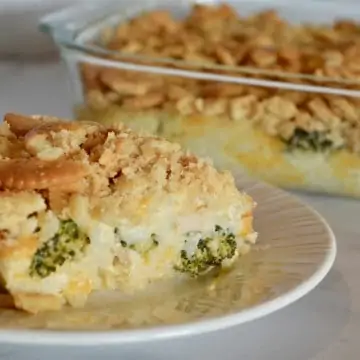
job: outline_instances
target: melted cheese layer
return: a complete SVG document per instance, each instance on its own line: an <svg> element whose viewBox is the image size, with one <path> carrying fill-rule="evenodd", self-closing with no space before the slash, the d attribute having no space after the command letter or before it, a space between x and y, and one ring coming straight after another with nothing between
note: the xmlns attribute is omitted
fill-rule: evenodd
<svg viewBox="0 0 360 360"><path fill-rule="evenodd" d="M185 234L195 229L206 236L212 232L215 224L231 230L236 235L239 253L244 253L255 234L252 228L251 204L244 194L244 205L229 202L219 209L211 209L188 215L181 215L181 209L187 201L172 209L165 206L169 199L164 195L162 201L160 197L153 198L154 204L145 209L141 209L137 217L131 213L116 219L107 216L114 213L114 195L91 203L87 197L75 195L70 199L68 212L69 216L90 239L90 243L82 255L57 267L55 272L43 278L31 275L29 271L32 259L37 249L56 234L59 228L59 221L51 211L43 209L34 217L28 218L26 213L18 225L35 221L38 232L34 234L34 227L29 227L28 233L19 237L15 237L20 231L10 232L0 246L0 271L8 289L13 295L19 307L31 312L60 308L61 304L68 303L74 306L83 306L93 290L118 289L124 292L131 292L141 289L153 281L176 276L174 266L178 263L181 251L185 248ZM156 234L157 246L150 251L142 253L129 247L149 244L152 234ZM91 211L99 206L110 211ZM159 212L153 211L156 202ZM17 224L11 224L13 228ZM124 248L123 243L128 244ZM42 300L44 305L40 305Z"/></svg>

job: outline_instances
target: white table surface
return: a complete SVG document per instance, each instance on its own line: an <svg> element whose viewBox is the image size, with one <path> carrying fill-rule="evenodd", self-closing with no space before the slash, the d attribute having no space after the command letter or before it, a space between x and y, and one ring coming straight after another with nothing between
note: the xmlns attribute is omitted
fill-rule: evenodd
<svg viewBox="0 0 360 360"><path fill-rule="evenodd" d="M289 307L260 320L218 333L170 342L160 342L142 347L103 347L81 348L23 346L12 346L0 343L0 359L18 360L52 359L50 360L64 359L75 360L79 359L164 360L236 360L360 360L360 201L322 196L301 195L302 199L312 205L328 220L336 235L338 243L338 254L334 268L320 285L308 295ZM65 69L57 63L30 63L15 61L11 63L0 63L0 116L4 113L10 111L29 113L45 113L60 116L71 116L70 105L71 96L66 79Z"/></svg>

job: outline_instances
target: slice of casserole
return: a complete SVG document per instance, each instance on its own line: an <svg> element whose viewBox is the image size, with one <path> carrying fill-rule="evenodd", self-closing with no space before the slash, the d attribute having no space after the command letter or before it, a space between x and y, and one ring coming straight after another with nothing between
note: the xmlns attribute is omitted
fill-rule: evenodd
<svg viewBox="0 0 360 360"><path fill-rule="evenodd" d="M255 204L249 196L237 190L233 177L227 172L219 172L208 162L181 151L179 146L159 138L139 135L120 125L109 128L90 122L66 122L55 118L38 116L30 117L7 113L0 130L0 235L0 273L4 285L13 298L16 307L33 313L61 308L65 304L82 307L93 290L116 289L125 292L137 290L156 280L180 276L196 277L215 267L230 266L238 256L247 252L256 239L252 226L252 212Z"/></svg>

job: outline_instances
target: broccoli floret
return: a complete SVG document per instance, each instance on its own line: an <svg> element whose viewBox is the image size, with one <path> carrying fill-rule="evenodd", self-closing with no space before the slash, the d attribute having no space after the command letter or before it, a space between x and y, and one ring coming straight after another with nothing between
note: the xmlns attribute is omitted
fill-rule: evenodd
<svg viewBox="0 0 360 360"><path fill-rule="evenodd" d="M142 255L146 255L152 250L156 248L159 244L156 234L151 234L150 237L149 241L136 243L137 244L128 244L127 242L120 238L120 235L118 229L115 229L115 233L120 239L120 243L122 247L131 249L132 250L137 252Z"/></svg>
<svg viewBox="0 0 360 360"><path fill-rule="evenodd" d="M77 256L83 254L85 249L90 242L90 240L85 233L84 234L72 220L64 220L60 222L60 226L58 232L49 240L44 243L38 248L33 257L30 267L30 276L37 276L44 278L55 272L58 267L62 266L65 262L73 259Z"/></svg>
<svg viewBox="0 0 360 360"><path fill-rule="evenodd" d="M152 250L156 248L159 244L159 243L155 234L151 234L150 239L149 241L145 242L141 242L134 244L130 244L128 247L132 250L133 250L139 253L139 254L146 255Z"/></svg>
<svg viewBox="0 0 360 360"><path fill-rule="evenodd" d="M305 151L312 150L310 151L321 152L339 148L339 146L336 146L331 140L327 138L327 133L317 131L309 132L299 128L296 128L291 138L285 141L287 146L290 151L298 149Z"/></svg>
<svg viewBox="0 0 360 360"><path fill-rule="evenodd" d="M220 226L216 225L213 237L207 237L199 240L196 250L189 256L185 250L181 250L179 264L175 265L175 270L185 273L187 273L194 277L195 277L205 272L211 268L221 266L224 260L233 258L237 251L237 245L234 234L227 230L222 229Z"/></svg>
<svg viewBox="0 0 360 360"><path fill-rule="evenodd" d="M120 245L121 243L122 247L127 247L128 246L126 241L122 240L120 240Z"/></svg>

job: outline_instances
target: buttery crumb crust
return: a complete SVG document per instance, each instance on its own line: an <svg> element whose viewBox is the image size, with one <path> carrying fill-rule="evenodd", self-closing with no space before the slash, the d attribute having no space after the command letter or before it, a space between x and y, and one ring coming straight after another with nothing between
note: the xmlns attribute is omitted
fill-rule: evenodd
<svg viewBox="0 0 360 360"><path fill-rule="evenodd" d="M165 186L170 189L175 188L182 183L196 185L196 190L209 193L219 187L224 189L233 185L233 177L227 172L220 173L212 166L210 161L199 159L193 155L184 153L178 145L154 136L140 136L121 124L106 128L98 123L86 122L66 122L52 117L38 116L30 117L14 114L7 114L4 119L0 140L2 147L0 154L0 184L1 190L53 190L60 187L62 191L77 192L95 196L101 193L108 193L110 185L122 174L129 178L136 176L141 172L146 177L152 178L157 186ZM18 147L18 152L9 157L9 151L14 146Z"/></svg>

